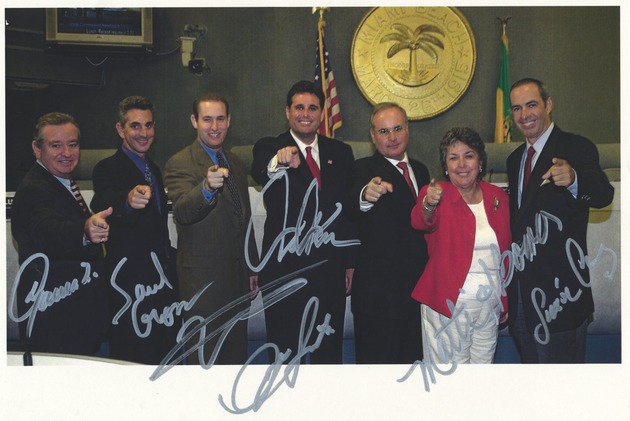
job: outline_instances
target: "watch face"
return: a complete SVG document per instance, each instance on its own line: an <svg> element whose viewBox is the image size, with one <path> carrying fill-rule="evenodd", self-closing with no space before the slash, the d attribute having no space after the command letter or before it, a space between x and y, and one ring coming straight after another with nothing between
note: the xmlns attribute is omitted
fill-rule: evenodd
<svg viewBox="0 0 630 421"><path fill-rule="evenodd" d="M476 45L469 23L455 7L379 7L369 11L356 29L352 43L351 62L354 77L361 92L373 105L382 102L396 102L405 109L410 120L420 120L438 115L449 109L461 98L468 88L473 77L476 64Z"/></svg>

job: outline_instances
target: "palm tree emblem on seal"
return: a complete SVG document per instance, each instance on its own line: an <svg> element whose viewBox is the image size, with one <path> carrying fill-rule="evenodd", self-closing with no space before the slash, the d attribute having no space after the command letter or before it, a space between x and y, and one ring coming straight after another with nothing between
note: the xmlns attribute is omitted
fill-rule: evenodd
<svg viewBox="0 0 630 421"><path fill-rule="evenodd" d="M437 26L425 24L419 26L413 31L408 26L398 23L393 23L390 28L395 31L385 35L381 38L380 43L395 42L389 49L387 53L387 58L390 62L385 70L387 74L399 83L409 87L417 87L428 83L434 79L440 73L438 65L439 49L444 50L444 44L436 35L445 36L444 32ZM396 63L390 60L400 52L409 49L409 57L407 69L400 69L401 63ZM418 49L430 58L430 62L418 65Z"/></svg>

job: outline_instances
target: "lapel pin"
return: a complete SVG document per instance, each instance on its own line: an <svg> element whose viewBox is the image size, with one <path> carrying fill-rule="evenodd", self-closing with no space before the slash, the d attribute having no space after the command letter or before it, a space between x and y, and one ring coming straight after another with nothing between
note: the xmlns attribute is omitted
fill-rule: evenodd
<svg viewBox="0 0 630 421"><path fill-rule="evenodd" d="M332 165L333 161L332 160L328 160L327 163L330 165Z"/></svg>

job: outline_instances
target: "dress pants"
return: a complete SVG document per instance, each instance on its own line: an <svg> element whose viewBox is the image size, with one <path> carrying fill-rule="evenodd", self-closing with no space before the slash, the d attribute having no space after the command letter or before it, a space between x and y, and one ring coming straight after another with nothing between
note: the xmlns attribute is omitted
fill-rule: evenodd
<svg viewBox="0 0 630 421"><path fill-rule="evenodd" d="M421 306L423 326L425 330L425 361L430 353L432 361L445 364L452 363L493 363L498 335L498 324L500 308L498 300L490 300L482 301L475 299L462 299L460 296L453 312L453 317L449 318L435 311L425 304Z"/></svg>

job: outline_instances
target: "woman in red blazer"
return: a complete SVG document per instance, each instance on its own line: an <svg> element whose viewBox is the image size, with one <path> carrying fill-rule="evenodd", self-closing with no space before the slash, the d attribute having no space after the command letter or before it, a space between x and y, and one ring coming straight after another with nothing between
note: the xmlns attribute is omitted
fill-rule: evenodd
<svg viewBox="0 0 630 421"><path fill-rule="evenodd" d="M481 180L485 172L487 157L483 142L478 134L470 128L453 128L446 133L440 145L441 163L449 182L432 182L422 188L411 214L412 227L425 233L429 254L429 261L412 294L413 298L422 303L422 317L425 358L442 363L491 363L494 357L499 323L507 320L507 303L501 267L501 254L511 246L508 195L500 188Z"/></svg>

